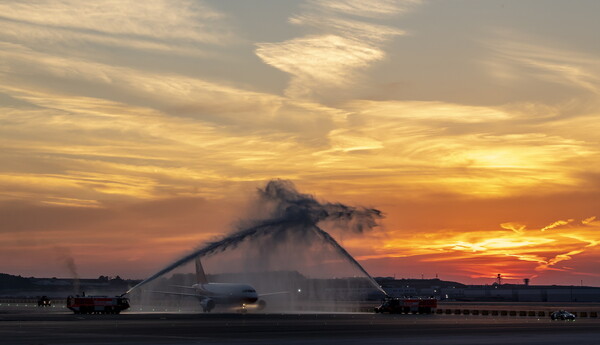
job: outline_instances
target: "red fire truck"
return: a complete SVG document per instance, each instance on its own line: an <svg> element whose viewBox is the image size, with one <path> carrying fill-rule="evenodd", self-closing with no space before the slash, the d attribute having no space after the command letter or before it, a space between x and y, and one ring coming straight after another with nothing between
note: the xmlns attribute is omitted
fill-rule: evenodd
<svg viewBox="0 0 600 345"><path fill-rule="evenodd" d="M130 307L128 298L116 296L117 297L99 296L69 296L67 299L67 308L71 310L76 314L118 314L122 311Z"/></svg>
<svg viewBox="0 0 600 345"><path fill-rule="evenodd" d="M409 313L430 314L435 312L437 307L437 300L434 298L389 298L384 300L382 304L375 308L375 313Z"/></svg>

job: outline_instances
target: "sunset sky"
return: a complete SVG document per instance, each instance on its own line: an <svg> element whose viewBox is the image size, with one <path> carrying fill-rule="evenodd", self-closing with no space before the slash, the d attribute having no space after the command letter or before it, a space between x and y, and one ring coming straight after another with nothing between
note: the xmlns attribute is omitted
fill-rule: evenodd
<svg viewBox="0 0 600 345"><path fill-rule="evenodd" d="M515 284L529 277L532 284L600 285L600 5L599 1L527 0L518 1L354 0L291 1L133 0L62 1L0 0L0 272L28 276L70 277L68 262L73 260L81 277L114 276L144 278L200 244L222 236L248 214L255 190L274 178L292 180L298 189L322 200L378 208L386 215L378 229L360 236L336 237L372 275L453 280L465 283L492 283L498 272Z"/></svg>

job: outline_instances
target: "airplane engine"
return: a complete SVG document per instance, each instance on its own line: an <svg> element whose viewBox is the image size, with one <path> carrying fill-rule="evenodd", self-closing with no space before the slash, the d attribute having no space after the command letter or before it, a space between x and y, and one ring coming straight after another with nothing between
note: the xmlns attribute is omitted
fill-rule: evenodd
<svg viewBox="0 0 600 345"><path fill-rule="evenodd" d="M266 301L262 300L259 300L257 303L257 310L262 310L266 308L266 303L267 305Z"/></svg>
<svg viewBox="0 0 600 345"><path fill-rule="evenodd" d="M215 306L215 302L214 300L209 298L205 298L200 301L200 303L202 307L204 312L210 312Z"/></svg>

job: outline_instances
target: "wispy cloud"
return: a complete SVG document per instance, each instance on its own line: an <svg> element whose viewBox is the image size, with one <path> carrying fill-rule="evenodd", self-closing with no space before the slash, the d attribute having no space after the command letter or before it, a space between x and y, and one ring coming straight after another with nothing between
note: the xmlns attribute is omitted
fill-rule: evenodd
<svg viewBox="0 0 600 345"><path fill-rule="evenodd" d="M74 78L90 68L100 76L104 76L128 89L128 85L144 85L136 90L138 97L170 97L141 106L97 98L71 95L42 89L2 86L0 90L16 99L24 101L24 107L0 107L0 141L6 150L0 153L0 183L3 191L1 199L32 199L49 204L68 203L89 206L112 199L149 199L187 195L220 196L219 188L235 183L267 179L273 176L297 178L298 172L313 164L316 158L311 156L314 147L326 145L318 137L329 130L323 124L334 119L341 112L316 104L289 101L273 96L220 87L184 77L140 74L132 70L96 65L72 65ZM254 112L259 113L245 123L228 124L226 118ZM188 104L187 114L169 113L173 103ZM198 108L206 106L206 111L219 112L221 118L204 118ZM314 125L309 121L304 112L314 112ZM269 130L270 126L281 126L282 132ZM195 97L197 93L207 98L214 91L214 99ZM189 88L189 93L181 92L182 88ZM107 82L101 78L97 85Z"/></svg>
<svg viewBox="0 0 600 345"><path fill-rule="evenodd" d="M356 69L367 67L372 62L383 58L383 52L373 46L336 35L326 35L322 36L313 36L295 39L281 43L259 43L256 53L267 63L294 76L285 94L295 98L303 98L313 93L312 89L320 86L333 87L343 87L356 77Z"/></svg>
<svg viewBox="0 0 600 345"><path fill-rule="evenodd" d="M321 31L356 40L360 40L365 42L376 43L382 42L392 38L397 35L404 35L406 32L393 27L381 25L360 21L335 17L333 16L323 21L322 14L302 14L290 18L290 23L297 25L309 26L317 29Z"/></svg>
<svg viewBox="0 0 600 345"><path fill-rule="evenodd" d="M321 33L277 43L260 43L255 53L266 63L292 75L292 79L285 95L295 98L313 97L321 89L345 87L356 81L360 71L386 56L382 48L385 41L404 32L396 28L382 25L369 23L366 18L395 15L405 11L411 5L416 5L418 1L392 1L384 0L372 2L368 4L353 0L339 1L310 2L306 7L306 12L292 17L289 21L293 24L315 28ZM352 14L354 19L344 17Z"/></svg>
<svg viewBox="0 0 600 345"><path fill-rule="evenodd" d="M44 2L26 0L15 2L4 2L0 4L0 24L3 28L1 36L15 40L72 40L123 45L132 44L138 47L160 47L160 45L177 45L177 43L200 43L221 44L232 35L218 21L225 16L201 1L179 1L175 3L163 0L139 1L127 1L105 0L91 2L83 2L71 0Z"/></svg>
<svg viewBox="0 0 600 345"><path fill-rule="evenodd" d="M4 68L0 69L0 73L4 78L6 92L16 98L21 99L43 106L55 102L47 94L65 94L73 103L69 105L63 102L61 106L67 106L78 112L94 112L100 116L114 116L106 107L110 108L110 99L106 102L98 98L77 96L69 97L68 94L72 92L71 85L76 84L106 93L108 97L124 106L152 108L156 111L173 116L193 119L207 123L214 123L248 131L264 130L268 128L296 132L299 136L308 135L324 138L329 128L326 124L346 111L324 106L316 103L291 100L272 94L250 91L224 84L176 74L157 73L130 68L110 65L81 59L60 57L39 52L23 47L0 43L0 45L9 48L0 53L4 63ZM48 92L45 83L38 79L43 76L47 80L54 80L58 89ZM127 99L127 106L120 101ZM309 131L302 128L318 129Z"/></svg>
<svg viewBox="0 0 600 345"><path fill-rule="evenodd" d="M314 6L320 8L356 16L375 17L389 16L398 14L409 11L415 6L420 4L422 0L381 0L369 2L366 2L358 0L352 0L338 1L334 0L314 1L309 2Z"/></svg>
<svg viewBox="0 0 600 345"><path fill-rule="evenodd" d="M520 234L524 232L526 228L526 225L514 222L506 222L508 223L504 223L500 224L501 227L505 229L515 231L513 232L518 233Z"/></svg>
<svg viewBox="0 0 600 345"><path fill-rule="evenodd" d="M574 219L570 219L568 220L559 220L552 223L540 229L540 231L544 231L557 228L562 226L570 224L574 222Z"/></svg>
<svg viewBox="0 0 600 345"><path fill-rule="evenodd" d="M510 80L518 80L526 77L585 90L596 95L600 94L600 58L551 46L504 38L500 38L487 46L495 53L488 63L490 67L488 70L497 77Z"/></svg>
<svg viewBox="0 0 600 345"><path fill-rule="evenodd" d="M592 217L587 218L581 221L581 223L585 225L592 224L596 221L596 216L592 216Z"/></svg>
<svg viewBox="0 0 600 345"><path fill-rule="evenodd" d="M575 140L558 131L554 134L545 133L546 129L538 126L520 127L518 134L506 129L514 121L518 121L519 113L499 107L479 107L437 102L355 101L344 105L351 113L345 126L329 133L331 147L318 152L321 166L331 168L344 165L344 172L349 174L368 169L371 175L378 175L377 181L369 181L371 188L378 183L392 185L402 184L403 188L427 189L436 186L447 192L483 196L525 193L526 189L544 185L553 191L576 185L580 180L573 160L588 159L597 155L591 142ZM358 153L362 150L369 153L368 161Z"/></svg>

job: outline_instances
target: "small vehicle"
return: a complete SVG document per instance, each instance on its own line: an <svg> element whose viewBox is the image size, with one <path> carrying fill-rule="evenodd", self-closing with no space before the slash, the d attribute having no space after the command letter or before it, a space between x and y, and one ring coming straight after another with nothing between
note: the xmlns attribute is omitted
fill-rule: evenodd
<svg viewBox="0 0 600 345"><path fill-rule="evenodd" d="M43 296L39 298L37 303L38 305L38 307L48 307L52 306L52 303L50 299L46 296Z"/></svg>
<svg viewBox="0 0 600 345"><path fill-rule="evenodd" d="M71 310L76 314L118 314L122 311L127 309L130 307L128 298L118 296L114 297L102 296L69 296L67 299L67 308Z"/></svg>
<svg viewBox="0 0 600 345"><path fill-rule="evenodd" d="M437 307L437 300L433 298L387 298L383 300L382 304L374 309L375 313L383 313L398 314L403 313L407 314L410 313L429 314L434 313Z"/></svg>
<svg viewBox="0 0 600 345"><path fill-rule="evenodd" d="M575 315L571 313L564 310L560 310L552 313L550 315L551 320L567 320L574 321L575 319Z"/></svg>

